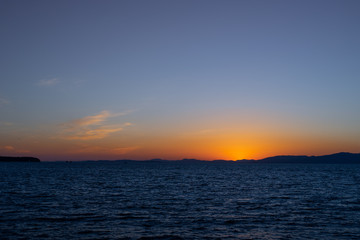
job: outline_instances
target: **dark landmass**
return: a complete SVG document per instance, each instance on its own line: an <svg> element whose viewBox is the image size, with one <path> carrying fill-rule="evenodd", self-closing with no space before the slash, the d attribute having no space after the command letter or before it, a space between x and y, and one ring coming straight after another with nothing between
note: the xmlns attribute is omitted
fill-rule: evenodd
<svg viewBox="0 0 360 240"><path fill-rule="evenodd" d="M299 164L360 164L360 153L355 153L341 152L336 154L317 156L295 155L286 155L274 156L262 159L256 160L250 159L244 159L235 161L225 160L215 160L210 162L216 163L254 163L258 164L263 163L276 163ZM194 159L172 160L153 159L147 161L154 162L169 162L190 163L194 163L209 162L209 161L200 160Z"/></svg>
<svg viewBox="0 0 360 240"><path fill-rule="evenodd" d="M265 158L257 161L257 162L262 163L305 163L332 164L359 164L360 162L360 153L354 153L340 152L342 153L330 154L332 155L314 156L291 156L293 155L287 156L277 156Z"/></svg>
<svg viewBox="0 0 360 240"><path fill-rule="evenodd" d="M355 153L341 152L336 154L317 156L295 155L282 155L269 157L262 159L257 160L251 159L245 159L233 161L234 160L216 160L210 161L194 159L170 160L161 159L141 160L131 160L127 159L117 160L100 160L95 162L107 162L128 163L182 163L186 164L191 163L191 164L202 163L221 163L244 164L274 164L278 163L295 164L360 164L360 153ZM89 162L93 162L95 161L87 161Z"/></svg>
<svg viewBox="0 0 360 240"><path fill-rule="evenodd" d="M258 163L259 161L260 160L249 159L251 160L245 159L241 159L243 160L236 160L237 163Z"/></svg>
<svg viewBox="0 0 360 240"><path fill-rule="evenodd" d="M125 164L148 163L174 163L193 164L210 163L219 164L223 163L234 164L360 164L360 153L355 153L341 152L333 154L317 156L295 155L284 155L274 156L256 160L252 159L230 160L217 159L212 161L195 159L169 160L157 158L155 159L134 160L130 159L110 160L98 160L76 161L58 161L56 162L77 163L96 162L119 163ZM40 160L36 158L28 157L0 157L0 162L40 162Z"/></svg>
<svg viewBox="0 0 360 240"><path fill-rule="evenodd" d="M360 164L360 153L355 153L341 152L336 154L317 156L295 155L286 155L274 156L262 159L257 160L249 159L244 159L235 161L225 160L215 160L210 162L217 163L254 163L258 164L265 163L276 163L299 164ZM209 162L208 161L193 159L171 160L155 159L144 161L149 162L167 162L190 163L194 163Z"/></svg>
<svg viewBox="0 0 360 240"><path fill-rule="evenodd" d="M12 157L4 156L0 156L0 162L40 162L40 159L33 157Z"/></svg>

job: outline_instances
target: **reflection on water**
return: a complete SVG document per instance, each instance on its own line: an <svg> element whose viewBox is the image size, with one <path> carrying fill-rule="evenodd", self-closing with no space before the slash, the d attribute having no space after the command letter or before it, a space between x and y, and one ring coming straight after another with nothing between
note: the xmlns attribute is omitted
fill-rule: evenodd
<svg viewBox="0 0 360 240"><path fill-rule="evenodd" d="M0 163L0 236L4 239L189 239L357 239L360 235L360 165L299 165L207 163L92 163Z"/></svg>

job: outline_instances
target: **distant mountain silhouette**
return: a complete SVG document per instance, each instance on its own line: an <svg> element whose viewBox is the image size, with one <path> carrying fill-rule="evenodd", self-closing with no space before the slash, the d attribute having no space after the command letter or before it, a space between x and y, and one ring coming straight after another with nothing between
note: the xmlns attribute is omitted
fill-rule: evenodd
<svg viewBox="0 0 360 240"><path fill-rule="evenodd" d="M360 153L355 153L341 152L336 154L317 156L295 155L284 155L268 157L263 159L258 160L248 159L244 159L235 161L223 160L218 160L208 161L193 159L171 160L155 159L144 161L149 162L166 162L189 163L200 163L204 162L223 163L266 163L280 163L295 164L299 163L304 164L317 164L315 163L322 164L360 164Z"/></svg>
<svg viewBox="0 0 360 240"><path fill-rule="evenodd" d="M204 160L192 159L181 159L183 160L178 160L178 162L187 163L193 163L200 162L204 162Z"/></svg>
<svg viewBox="0 0 360 240"><path fill-rule="evenodd" d="M4 156L0 156L0 162L40 162L40 159L32 157L12 157Z"/></svg>
<svg viewBox="0 0 360 240"><path fill-rule="evenodd" d="M194 159L169 160L158 158L146 160L133 160L129 159L109 160L95 160L81 161L84 162L107 162L127 164L147 163L151 164L154 163L178 163L182 164L205 163L210 163L219 164L223 163L240 164L270 164L275 163L298 164L360 164L360 153L355 153L342 152L333 154L318 156L294 155L282 155L269 157L257 160L251 159L245 159L233 161L234 160L216 160L210 161ZM40 160L36 158L26 157L0 157L0 162L39 162Z"/></svg>
<svg viewBox="0 0 360 240"><path fill-rule="evenodd" d="M341 152L340 153L330 154L332 155L314 156L306 156L302 155L298 156L290 155L286 156L275 156L262 159L257 161L259 163L317 163L344 164L355 164L360 163L360 153L354 154L356 153Z"/></svg>

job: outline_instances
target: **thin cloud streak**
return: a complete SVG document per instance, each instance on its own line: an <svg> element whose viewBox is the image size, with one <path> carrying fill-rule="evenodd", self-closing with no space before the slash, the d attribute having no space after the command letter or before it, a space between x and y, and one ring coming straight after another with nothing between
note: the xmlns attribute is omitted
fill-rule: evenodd
<svg viewBox="0 0 360 240"><path fill-rule="evenodd" d="M13 126L14 124L15 123L9 122L0 122L0 126Z"/></svg>
<svg viewBox="0 0 360 240"><path fill-rule="evenodd" d="M7 146L0 146L0 150L1 150L8 153L30 153L30 151L28 150L18 149L13 146L9 145L5 145Z"/></svg>
<svg viewBox="0 0 360 240"><path fill-rule="evenodd" d="M14 151L16 149L12 146L4 146L3 149L11 151Z"/></svg>
<svg viewBox="0 0 360 240"><path fill-rule="evenodd" d="M0 97L0 106L6 105L10 103L7 99Z"/></svg>
<svg viewBox="0 0 360 240"><path fill-rule="evenodd" d="M123 155L138 149L140 148L138 146L120 147L111 148L111 147L91 146L85 145L83 146L78 148L78 149L68 152L70 154L85 154L83 153L90 154L102 154L119 155Z"/></svg>
<svg viewBox="0 0 360 240"><path fill-rule="evenodd" d="M119 113L113 114L108 111L104 110L98 114L84 117L62 124L62 128L61 138L68 140L90 140L101 139L105 138L111 134L122 131L125 127L133 125L131 123L115 124L117 125L109 124L104 123L109 119L118 116L122 116L126 113Z"/></svg>
<svg viewBox="0 0 360 240"><path fill-rule="evenodd" d="M75 127L85 127L91 125L99 125L110 117L112 117L111 116L110 112L105 110L106 111L103 111L99 114L91 116L87 116L79 119L73 120L70 124L74 126Z"/></svg>
<svg viewBox="0 0 360 240"><path fill-rule="evenodd" d="M50 79L45 79L38 81L37 85L40 86L52 86L57 84L61 81L58 80L60 79L54 78Z"/></svg>
<svg viewBox="0 0 360 240"><path fill-rule="evenodd" d="M111 151L117 154L125 154L131 152L140 148L141 147L136 146L134 147L123 147L111 149L113 150Z"/></svg>
<svg viewBox="0 0 360 240"><path fill-rule="evenodd" d="M87 129L80 129L73 135L67 136L66 139L71 140L87 140L102 139L106 137L112 133L118 132L123 130L123 127L119 127L117 128L107 128Z"/></svg>

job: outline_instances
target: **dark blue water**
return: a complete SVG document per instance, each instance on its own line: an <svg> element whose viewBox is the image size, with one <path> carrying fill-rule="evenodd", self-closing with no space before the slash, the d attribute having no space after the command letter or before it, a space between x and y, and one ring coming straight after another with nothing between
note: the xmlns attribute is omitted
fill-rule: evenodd
<svg viewBox="0 0 360 240"><path fill-rule="evenodd" d="M166 163L0 163L0 239L360 239L360 165L330 165L258 164L204 163L192 164Z"/></svg>

